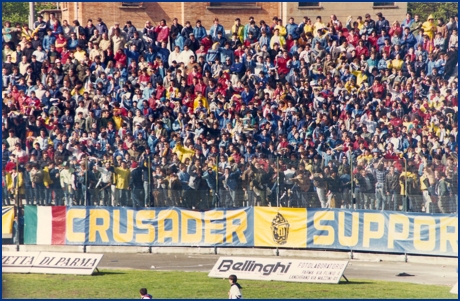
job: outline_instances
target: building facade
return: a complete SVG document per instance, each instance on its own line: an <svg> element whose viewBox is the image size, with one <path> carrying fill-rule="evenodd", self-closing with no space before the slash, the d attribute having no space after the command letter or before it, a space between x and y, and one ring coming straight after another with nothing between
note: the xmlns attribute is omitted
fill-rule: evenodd
<svg viewBox="0 0 460 301"><path fill-rule="evenodd" d="M193 27L196 20L201 20L204 27L209 29L213 21L217 17L226 30L230 29L236 17L240 18L242 23L246 24L250 16L254 16L256 21L265 20L267 24L271 24L271 20L275 16L281 17L285 25L290 17L294 17L296 23L301 22L303 17L307 16L315 20L316 16L321 16L324 21L328 21L331 14L335 14L344 25L348 16L352 16L354 20L359 16L363 16L367 13L371 14L373 19L377 19L376 15L379 11L389 20L390 24L395 20L402 21L407 11L407 2L400 2L283 2L60 2L62 19L70 21L77 19L84 25L88 19L93 19L94 23L99 16L109 26L118 21L123 26L125 22L129 20L139 29L143 27L146 20L157 22L164 18L169 25L174 18L178 18L180 24L190 21Z"/></svg>

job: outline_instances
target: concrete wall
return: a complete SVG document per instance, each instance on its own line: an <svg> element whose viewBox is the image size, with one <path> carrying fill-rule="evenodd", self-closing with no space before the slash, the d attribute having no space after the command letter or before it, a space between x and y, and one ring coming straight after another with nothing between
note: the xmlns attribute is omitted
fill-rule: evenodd
<svg viewBox="0 0 460 301"><path fill-rule="evenodd" d="M343 1L345 2L320 2L318 8L311 8L299 7L298 2L285 2L281 5L286 5L286 16L283 16L283 22L285 25L289 17L294 17L296 23L300 23L305 15L311 18L314 23L317 16L321 16L324 23L325 22L329 22L331 14L335 14L344 26L348 16L352 16L354 21L359 16L364 17L366 13L370 13L372 20L377 20L376 13L381 12L386 19L391 23L396 20L400 22L403 21L407 12L407 2L396 2L394 7L373 7L374 2L358 2L356 3Z"/></svg>
<svg viewBox="0 0 460 301"><path fill-rule="evenodd" d="M448 257L441 257L413 255L374 253L339 251L300 250L261 248L243 248L183 247L148 247L126 246L64 246L52 245L48 246L44 245L20 245L19 251L24 252L64 252L87 253L141 253L164 254L192 254L230 256L269 256L292 257L324 259L338 259L355 261L388 262L405 262L444 265L452 265L456 266L458 263L458 258ZM15 252L17 245L2 245L2 251Z"/></svg>

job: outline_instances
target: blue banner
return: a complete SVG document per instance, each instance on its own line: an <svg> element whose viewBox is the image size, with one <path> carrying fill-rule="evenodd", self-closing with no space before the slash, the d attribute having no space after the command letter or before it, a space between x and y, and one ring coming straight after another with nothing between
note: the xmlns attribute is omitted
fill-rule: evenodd
<svg viewBox="0 0 460 301"><path fill-rule="evenodd" d="M458 256L458 215L434 214L430 215L417 213L405 213L386 211L380 211L329 209L307 209L307 249L328 249L398 253L450 256Z"/></svg>
<svg viewBox="0 0 460 301"><path fill-rule="evenodd" d="M53 214L43 215L36 214L39 210L25 210L25 220L36 220L35 231L25 231L24 236L27 244L37 244L36 236L49 237L49 244L83 245L132 246L202 246L249 247L275 247L286 248L347 250L407 254L450 256L458 256L458 215L409 213L385 211L259 207L252 207L228 209L223 208L206 211L190 210L178 208L154 208L136 209L124 207L63 207L62 214L57 214L55 209ZM45 228L37 226L38 224L50 224ZM39 223L38 219L46 222Z"/></svg>
<svg viewBox="0 0 460 301"><path fill-rule="evenodd" d="M253 208L228 209L218 209L207 211L195 211L176 208L156 208L136 209L121 207L68 207L66 217L66 245L120 245L145 246L254 246L253 229Z"/></svg>

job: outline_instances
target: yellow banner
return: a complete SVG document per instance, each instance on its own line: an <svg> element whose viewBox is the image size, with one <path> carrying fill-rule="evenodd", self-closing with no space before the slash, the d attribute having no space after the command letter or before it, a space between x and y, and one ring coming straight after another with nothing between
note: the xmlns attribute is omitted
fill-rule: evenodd
<svg viewBox="0 0 460 301"><path fill-rule="evenodd" d="M13 229L14 215L14 207L12 206L5 206L7 207L2 207L2 238L12 238Z"/></svg>
<svg viewBox="0 0 460 301"><path fill-rule="evenodd" d="M255 238L254 240L255 246L280 247L306 248L307 244L307 227L306 220L307 214L306 209L298 208L285 208L263 207L254 207L254 223L255 227L254 232Z"/></svg>

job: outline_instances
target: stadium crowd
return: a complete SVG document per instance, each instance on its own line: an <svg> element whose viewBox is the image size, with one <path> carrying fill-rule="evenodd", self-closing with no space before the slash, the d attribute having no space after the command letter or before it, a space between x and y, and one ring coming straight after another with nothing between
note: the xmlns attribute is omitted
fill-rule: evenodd
<svg viewBox="0 0 460 301"><path fill-rule="evenodd" d="M32 27L5 21L2 30L2 167L3 205L14 204L17 196L23 203L40 205L171 206L204 209L216 207L263 206L320 207L443 213L456 213L458 201L458 125L458 80L457 75L458 17L422 20L410 14L403 20L387 20L381 13L338 20L333 14L328 21L317 17L285 20L275 17L271 20L236 20L228 33L216 18L212 25L188 22L184 24L146 21L144 28L136 28L131 21L106 25L102 19L79 21L58 20L52 12L46 22L40 15Z"/></svg>

